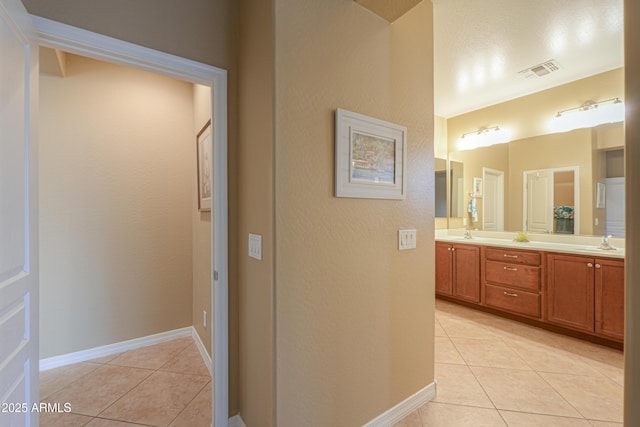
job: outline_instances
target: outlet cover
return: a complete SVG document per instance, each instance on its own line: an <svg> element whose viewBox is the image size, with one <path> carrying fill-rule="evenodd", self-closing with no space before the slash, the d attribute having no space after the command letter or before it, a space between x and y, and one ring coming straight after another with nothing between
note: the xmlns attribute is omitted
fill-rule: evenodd
<svg viewBox="0 0 640 427"><path fill-rule="evenodd" d="M262 260L262 236L260 235L249 233L249 243L248 256L258 260Z"/></svg>
<svg viewBox="0 0 640 427"><path fill-rule="evenodd" d="M405 229L403 230L399 230L398 235L398 250L416 249L416 229Z"/></svg>

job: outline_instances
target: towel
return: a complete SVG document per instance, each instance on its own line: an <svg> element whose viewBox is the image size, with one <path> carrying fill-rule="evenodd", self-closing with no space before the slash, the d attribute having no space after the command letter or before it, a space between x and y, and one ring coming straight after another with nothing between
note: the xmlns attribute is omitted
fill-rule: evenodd
<svg viewBox="0 0 640 427"><path fill-rule="evenodd" d="M478 215L476 203L476 198L472 197L468 205L468 212L471 213L471 218L472 222L477 222L478 220Z"/></svg>

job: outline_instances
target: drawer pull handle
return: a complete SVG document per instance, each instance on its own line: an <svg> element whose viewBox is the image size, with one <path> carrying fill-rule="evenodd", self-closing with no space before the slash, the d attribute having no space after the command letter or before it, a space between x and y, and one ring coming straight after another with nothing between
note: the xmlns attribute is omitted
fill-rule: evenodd
<svg viewBox="0 0 640 427"><path fill-rule="evenodd" d="M517 268L513 268L507 267L506 266L502 268L504 268L504 270L511 271L517 271Z"/></svg>
<svg viewBox="0 0 640 427"><path fill-rule="evenodd" d="M517 259L518 257L519 256L515 255L504 254L504 257L508 258L512 258Z"/></svg>
<svg viewBox="0 0 640 427"><path fill-rule="evenodd" d="M505 291L505 292L502 293L506 296L512 297L516 297L519 295L515 293L510 293Z"/></svg>

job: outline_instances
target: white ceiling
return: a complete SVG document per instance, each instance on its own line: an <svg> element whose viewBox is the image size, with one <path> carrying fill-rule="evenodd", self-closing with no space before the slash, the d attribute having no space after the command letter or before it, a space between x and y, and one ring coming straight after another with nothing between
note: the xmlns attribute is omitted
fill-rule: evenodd
<svg viewBox="0 0 640 427"><path fill-rule="evenodd" d="M563 84L622 66L624 62L623 45L623 0L432 0L434 5L435 83L435 114L447 118ZM552 59L560 65L559 70L541 77L525 78L518 72Z"/></svg>

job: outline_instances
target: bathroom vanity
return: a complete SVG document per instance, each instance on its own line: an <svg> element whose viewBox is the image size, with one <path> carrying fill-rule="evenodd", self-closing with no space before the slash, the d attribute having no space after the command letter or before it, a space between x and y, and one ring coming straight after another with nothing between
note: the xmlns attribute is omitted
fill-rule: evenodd
<svg viewBox="0 0 640 427"><path fill-rule="evenodd" d="M624 243L622 239L613 239L613 250L600 249L598 238L574 236L564 238L557 236L535 236L541 241L513 242L514 233L486 232L474 232L472 239L466 239L462 232L452 230L436 233L436 294L441 298L489 311L532 324L586 339L620 347L623 341L624 325Z"/></svg>

